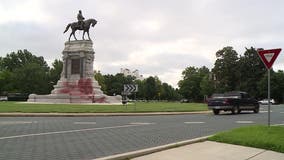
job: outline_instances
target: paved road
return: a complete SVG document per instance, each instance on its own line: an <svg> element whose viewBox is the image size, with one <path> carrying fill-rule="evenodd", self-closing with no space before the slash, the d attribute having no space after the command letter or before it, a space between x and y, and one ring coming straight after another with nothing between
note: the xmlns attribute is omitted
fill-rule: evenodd
<svg viewBox="0 0 284 160"><path fill-rule="evenodd" d="M215 116L212 114L149 116L125 116L103 117L0 117L0 160L18 159L19 160L33 160L56 159L60 160L67 159L91 159L152 147L194 138L213 134L217 132L241 126L255 124L267 124L267 114L266 107L262 106L260 114L246 113L237 115L225 114ZM272 107L271 120L271 124L284 125L284 105Z"/></svg>

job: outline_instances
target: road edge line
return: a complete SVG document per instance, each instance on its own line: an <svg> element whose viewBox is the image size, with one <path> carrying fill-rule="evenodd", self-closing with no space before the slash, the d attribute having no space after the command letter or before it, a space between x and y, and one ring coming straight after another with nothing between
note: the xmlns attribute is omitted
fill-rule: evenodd
<svg viewBox="0 0 284 160"><path fill-rule="evenodd" d="M98 117L117 116L151 116L170 115L183 115L202 114L207 114L211 112L207 111L197 111L195 112L148 112L130 113L19 113L15 112L9 113L0 113L0 117L94 117L94 116Z"/></svg>
<svg viewBox="0 0 284 160"><path fill-rule="evenodd" d="M213 135L209 135L211 136L206 136L192 139L178 142L173 143L160 146L144 149L130 152L114 155L100 158L96 159L92 159L95 160L120 160L131 159L133 158L142 156L165 150L178 147L187 145L191 144L205 141L210 137Z"/></svg>

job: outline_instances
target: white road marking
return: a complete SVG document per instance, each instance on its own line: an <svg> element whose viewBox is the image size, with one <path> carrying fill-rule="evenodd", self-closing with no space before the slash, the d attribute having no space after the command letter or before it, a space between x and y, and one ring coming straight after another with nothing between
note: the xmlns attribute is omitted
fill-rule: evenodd
<svg viewBox="0 0 284 160"><path fill-rule="evenodd" d="M236 123L245 124L250 124L255 122L252 121L236 121Z"/></svg>
<svg viewBox="0 0 284 160"><path fill-rule="evenodd" d="M4 137L0 137L0 140L9 139L17 138L28 137L37 136L48 135L57 134L70 133L86 131L103 130L108 129L125 128L138 126L142 126L141 124L137 125L129 125L113 126L109 127L93 128L84 129L74 130L61 131L53 132L48 132L42 133L30 134L22 135L12 136Z"/></svg>
<svg viewBox="0 0 284 160"><path fill-rule="evenodd" d="M96 124L96 122L74 122L74 124Z"/></svg>
<svg viewBox="0 0 284 160"><path fill-rule="evenodd" d="M128 124L133 125L147 125L154 124L156 123L152 123L142 122L133 122Z"/></svg>
<svg viewBox="0 0 284 160"><path fill-rule="evenodd" d="M202 124L206 122L204 122L183 122L186 124Z"/></svg>
<svg viewBox="0 0 284 160"><path fill-rule="evenodd" d="M260 111L260 113L267 113L268 111ZM271 112L272 112L274 111L269 111Z"/></svg>
<svg viewBox="0 0 284 160"><path fill-rule="evenodd" d="M37 121L2 121L1 120L0 125L5 125L18 124L26 124L37 123Z"/></svg>
<svg viewBox="0 0 284 160"><path fill-rule="evenodd" d="M284 122L283 124L274 124L271 126L284 126Z"/></svg>

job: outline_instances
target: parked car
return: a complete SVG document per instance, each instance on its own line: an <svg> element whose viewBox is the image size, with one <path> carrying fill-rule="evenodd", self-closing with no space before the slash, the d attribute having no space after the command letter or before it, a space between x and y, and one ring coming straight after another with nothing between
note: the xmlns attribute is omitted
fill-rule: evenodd
<svg viewBox="0 0 284 160"><path fill-rule="evenodd" d="M259 104L257 100L249 96L248 93L239 91L234 91L236 92L229 92L222 94L216 94L213 96L208 101L208 108L212 110L215 115L219 114L220 111L231 111L233 115L234 114L237 114L244 110L251 110L255 112L253 113L258 113L259 111Z"/></svg>
<svg viewBox="0 0 284 160"><path fill-rule="evenodd" d="M257 101L261 104L268 104L268 99L264 99L260 101ZM270 104L275 104L275 103L274 99L270 99Z"/></svg>
<svg viewBox="0 0 284 160"><path fill-rule="evenodd" d="M180 102L183 103L189 103L189 100L187 99L181 99Z"/></svg>
<svg viewBox="0 0 284 160"><path fill-rule="evenodd" d="M0 96L0 101L8 101L8 97L6 96Z"/></svg>
<svg viewBox="0 0 284 160"><path fill-rule="evenodd" d="M7 97L8 99L8 101L27 101L29 94L25 93L8 93Z"/></svg>

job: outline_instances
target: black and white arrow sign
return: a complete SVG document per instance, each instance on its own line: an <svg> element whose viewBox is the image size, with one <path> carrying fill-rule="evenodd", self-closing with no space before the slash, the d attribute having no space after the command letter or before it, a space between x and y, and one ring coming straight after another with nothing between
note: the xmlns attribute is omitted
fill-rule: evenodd
<svg viewBox="0 0 284 160"><path fill-rule="evenodd" d="M124 87L124 92L130 92L128 93L134 92L138 92L138 85L137 84L133 85L135 84L125 84Z"/></svg>

